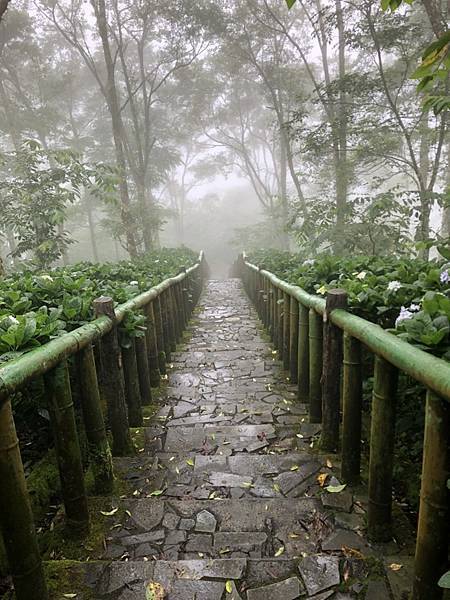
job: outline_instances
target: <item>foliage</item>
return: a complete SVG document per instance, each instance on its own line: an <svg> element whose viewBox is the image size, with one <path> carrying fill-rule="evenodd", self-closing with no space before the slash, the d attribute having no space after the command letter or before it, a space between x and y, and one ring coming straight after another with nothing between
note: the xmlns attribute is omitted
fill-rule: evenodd
<svg viewBox="0 0 450 600"><path fill-rule="evenodd" d="M191 265L196 260L196 254L187 248L156 251L133 261L99 264L86 262L54 270L49 274L41 271L27 270L0 280L0 360L7 360L22 352L42 344L66 331L70 331L90 321L93 317L92 306L93 300L102 295L112 296L116 303L121 304L156 285L168 277L178 274L182 267ZM121 343L126 346L131 337L143 335L143 317L139 315L127 315L121 326Z"/></svg>
<svg viewBox="0 0 450 600"><path fill-rule="evenodd" d="M393 328L397 321L399 335L405 333L400 316L407 312L414 316L417 311L418 319L423 319L421 310L430 311L431 320L441 316L442 309L437 307L429 300L434 293L446 298L450 291L443 264L437 261L426 262L418 259L387 257L361 256L341 258L325 254L320 255L315 259L306 259L298 254L261 250L250 254L248 259L256 264L262 265L282 279L299 286L311 294L325 295L328 289L339 287L347 291L350 310L357 315L388 328ZM413 339L411 334L407 340L420 344L426 349L430 349L447 339L442 332L438 334L433 329L443 327L443 321L429 323L427 318L428 328L422 330L421 339ZM415 330L415 338L420 338L418 330Z"/></svg>
<svg viewBox="0 0 450 600"><path fill-rule="evenodd" d="M41 268L48 267L61 256L72 240L62 227L65 219L67 207L78 199L82 189L89 189L93 195L109 195L113 193L117 179L113 170L103 165L90 166L82 162L76 154L69 150L47 150L34 140L25 141L18 151L0 157L4 173L0 186L0 227L8 229L16 235L18 243L12 254L17 257L32 253L34 265Z"/></svg>

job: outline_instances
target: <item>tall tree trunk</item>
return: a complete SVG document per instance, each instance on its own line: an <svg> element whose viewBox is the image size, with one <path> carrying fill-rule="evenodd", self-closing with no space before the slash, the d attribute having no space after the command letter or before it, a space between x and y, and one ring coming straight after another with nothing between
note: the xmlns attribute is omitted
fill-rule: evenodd
<svg viewBox="0 0 450 600"><path fill-rule="evenodd" d="M338 66L340 90L336 113L336 121L334 126L335 132L335 170L336 192L336 215L337 251L341 252L345 244L345 229L347 205L348 185L347 136L347 110L346 105L347 99L343 87L346 74L345 45L345 30L341 0L336 0L336 13L338 33Z"/></svg>
<svg viewBox="0 0 450 600"><path fill-rule="evenodd" d="M289 237L286 229L288 224L289 215L287 191L287 149L284 136L282 131L280 131L280 187L279 192L281 208L281 229L280 233L281 247L284 250L289 250Z"/></svg>
<svg viewBox="0 0 450 600"><path fill-rule="evenodd" d="M99 262L99 258L98 249L96 238L95 226L92 209L90 202L90 198L87 193L85 200L85 204L89 230L90 240L93 258L95 262Z"/></svg>
<svg viewBox="0 0 450 600"><path fill-rule="evenodd" d="M124 128L121 116L119 98L115 80L115 68L109 43L106 13L105 0L92 0L94 10L98 29L101 39L107 75L106 93L108 106L110 111L116 159L117 166L120 172L120 184L119 184L121 203L121 215L126 237L127 249L131 257L137 257L137 245L135 233L135 228L130 208L130 200L127 179L127 172L123 140L124 138L123 134Z"/></svg>
<svg viewBox="0 0 450 600"><path fill-rule="evenodd" d="M431 203L427 187L427 183L429 176L430 158L429 160L430 144L429 131L427 121L421 129L421 133L419 153L420 184L419 197L421 210L420 211L419 223L416 232L416 240L420 241L424 241L428 239L430 235L430 221ZM429 256L429 248L421 248L418 256L424 260L428 260Z"/></svg>
<svg viewBox="0 0 450 600"><path fill-rule="evenodd" d="M450 238L450 206L448 206L443 209L442 213L441 222L441 236L444 238ZM447 163L446 192L447 198L450 198L450 141L447 144Z"/></svg>

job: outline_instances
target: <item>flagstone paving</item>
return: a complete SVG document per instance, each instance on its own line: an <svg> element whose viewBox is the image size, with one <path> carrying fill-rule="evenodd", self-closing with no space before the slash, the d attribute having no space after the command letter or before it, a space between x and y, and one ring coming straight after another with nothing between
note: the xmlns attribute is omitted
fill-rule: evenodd
<svg viewBox="0 0 450 600"><path fill-rule="evenodd" d="M143 600L148 583L161 584L167 600L285 600L308 597L314 600L360 598L381 600L392 597L382 560L386 549L372 547L364 537L366 505L363 498L355 498L349 490L330 492L326 488L340 483L334 470L334 458L321 455L314 448L321 427L307 423L307 407L296 401L296 389L290 385L261 329L260 324L238 280L210 281L190 328L191 338L182 351L174 354L166 393L157 417L144 430L145 447L138 457L115 459L116 472L123 481L127 496L115 499L117 511L107 518L109 530L103 550L86 569L86 583L98 600ZM392 544L388 550L393 555L398 549Z"/></svg>

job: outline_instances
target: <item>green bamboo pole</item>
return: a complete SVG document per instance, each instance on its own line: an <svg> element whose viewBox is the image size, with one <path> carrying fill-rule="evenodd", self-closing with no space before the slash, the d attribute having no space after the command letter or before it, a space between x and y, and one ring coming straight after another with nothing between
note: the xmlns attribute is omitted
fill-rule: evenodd
<svg viewBox="0 0 450 600"><path fill-rule="evenodd" d="M267 331L269 331L270 327L270 315L269 308L270 310L269 293L269 289L268 282L267 278L263 277L264 295L263 297L264 301L264 324Z"/></svg>
<svg viewBox="0 0 450 600"><path fill-rule="evenodd" d="M398 376L398 372L396 368L381 358L376 356L375 362L371 421L369 479L368 533L371 540L382 542L391 540L392 481L396 408L396 395Z"/></svg>
<svg viewBox="0 0 450 600"><path fill-rule="evenodd" d="M344 481L351 484L358 483L360 478L361 434L362 406L362 375L361 352L361 342L344 333L343 385L343 420L342 443L342 455L341 474Z"/></svg>
<svg viewBox="0 0 450 600"><path fill-rule="evenodd" d="M268 315L269 323L269 336L274 346L275 344L275 334L274 311L274 290L272 284L268 279L268 287L269 317Z"/></svg>
<svg viewBox="0 0 450 600"><path fill-rule="evenodd" d="M159 370L162 375L167 375L166 366L166 362L169 362L170 355L168 359L165 352L165 345L162 310L161 299L159 295L153 303L154 319L154 325L156 328L156 343L158 351L157 354L157 361L159 366Z"/></svg>
<svg viewBox="0 0 450 600"><path fill-rule="evenodd" d="M180 318L180 310L178 294L177 286L173 286L170 288L171 298L171 315L172 325L175 342L176 344L180 342L181 337L182 329Z"/></svg>
<svg viewBox="0 0 450 600"><path fill-rule="evenodd" d="M88 442L90 462L95 484L95 491L99 494L108 494L113 491L114 483L114 476L111 452L107 438L106 431L100 399L94 354L91 344L76 355L76 362L81 394L81 403L84 425Z"/></svg>
<svg viewBox="0 0 450 600"><path fill-rule="evenodd" d="M127 409L125 397L122 359L118 339L113 300L107 297L102 297L94 301L94 309L96 316L107 315L113 323L113 328L101 338L101 359L103 374L101 381L102 389L102 394L107 403L109 422L113 439L112 451L115 456L124 456L133 454L134 450L129 429Z"/></svg>
<svg viewBox="0 0 450 600"><path fill-rule="evenodd" d="M272 288L272 298L273 296L272 305L272 337L274 349L278 351L278 342L279 338L278 333L278 307L279 309L278 300L278 290L274 285Z"/></svg>
<svg viewBox="0 0 450 600"><path fill-rule="evenodd" d="M152 403L152 398L150 376L146 338L145 335L140 337L136 337L135 340L136 357L138 370L140 395L141 395L141 404L146 407Z"/></svg>
<svg viewBox="0 0 450 600"><path fill-rule="evenodd" d="M169 303L169 299L167 295L167 291L160 296L161 309L162 321L163 333L164 349L166 360L169 364L171 361L171 338L169 322L168 312L170 304Z"/></svg>
<svg viewBox="0 0 450 600"><path fill-rule="evenodd" d="M285 291L283 294L283 348L282 352L283 356L283 368L288 371L290 367L290 296Z"/></svg>
<svg viewBox="0 0 450 600"><path fill-rule="evenodd" d="M37 541L31 505L27 489L24 471L10 402L9 400L0 405L0 529L2 533L6 552L11 571L17 600L48 600L47 588Z"/></svg>
<svg viewBox="0 0 450 600"><path fill-rule="evenodd" d="M298 363L297 370L298 378L297 397L300 402L305 403L309 403L309 364L310 360L309 351L309 313L308 308L299 303L299 317L298 327L299 331L298 338L298 346L297 359Z"/></svg>
<svg viewBox="0 0 450 600"><path fill-rule="evenodd" d="M169 339L170 339L171 352L175 352L176 350L177 339L178 337L176 326L176 321L175 317L176 311L176 305L174 295L173 287L169 287L167 291L167 297L168 301L167 305L168 315Z"/></svg>
<svg viewBox="0 0 450 600"><path fill-rule="evenodd" d="M448 569L448 556L450 505L449 483L450 479L450 405L432 392L428 392L426 402L424 444L421 484L419 518L416 544L413 595L414 600L441 600L443 590L437 586L437 582L442 574Z"/></svg>
<svg viewBox="0 0 450 600"><path fill-rule="evenodd" d="M135 340L131 339L129 347L122 347L122 355L124 376L125 388L125 396L128 409L128 422L131 427L141 427L143 423L142 409L141 404L141 396L139 384L139 379L137 361L135 347Z"/></svg>
<svg viewBox="0 0 450 600"><path fill-rule="evenodd" d="M322 377L322 428L320 442L321 450L328 452L336 452L339 440L340 406L341 373L342 353L342 331L331 322L330 316L333 310L347 307L347 295L345 291L340 289L333 289L328 291L326 299L326 309L324 315L323 364Z"/></svg>
<svg viewBox="0 0 450 600"><path fill-rule="evenodd" d="M298 381L298 343L299 335L299 305L297 300L292 295L290 298L290 379L291 383L296 384Z"/></svg>
<svg viewBox="0 0 450 600"><path fill-rule="evenodd" d="M283 339L284 327L283 320L284 308L284 304L283 293L281 289L277 289L277 332L278 338L277 343L278 357L280 361L283 361Z"/></svg>
<svg viewBox="0 0 450 600"><path fill-rule="evenodd" d="M323 362L323 323L322 316L318 314L314 309L310 309L309 314L309 353L310 357L309 364L309 421L312 423L322 423L322 389L321 385Z"/></svg>
<svg viewBox="0 0 450 600"><path fill-rule="evenodd" d="M44 376L45 380L48 399L48 407L50 416L61 483L61 487L65 511L66 526L73 534L84 536L89 530L89 515L82 462L76 425L75 414L71 393L69 375L67 365L65 361Z"/></svg>
<svg viewBox="0 0 450 600"><path fill-rule="evenodd" d="M144 308L144 312L146 319L146 343L147 347L150 381L151 387L157 388L160 384L161 371L160 362L158 359L158 351L160 347L159 345L161 341L157 336L158 329L156 308L159 308L159 298L157 298L153 301L148 303Z"/></svg>

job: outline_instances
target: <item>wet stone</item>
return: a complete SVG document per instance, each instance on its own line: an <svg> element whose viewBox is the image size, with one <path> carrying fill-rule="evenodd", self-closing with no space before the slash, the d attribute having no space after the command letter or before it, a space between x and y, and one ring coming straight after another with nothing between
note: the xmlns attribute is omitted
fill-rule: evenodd
<svg viewBox="0 0 450 600"><path fill-rule="evenodd" d="M345 490L344 491L337 493L326 492L322 494L321 499L322 503L325 508L349 513L351 510L353 502L353 497L351 493Z"/></svg>
<svg viewBox="0 0 450 600"><path fill-rule="evenodd" d="M247 596L248 600L296 600L299 596L301 591L299 579L295 577L292 577L283 581L268 585L259 588L249 589L247 592Z"/></svg>
<svg viewBox="0 0 450 600"><path fill-rule="evenodd" d="M162 523L162 526L170 530L176 529L180 521L180 517L177 515L173 513L166 513L164 516Z"/></svg>
<svg viewBox="0 0 450 600"><path fill-rule="evenodd" d="M182 530L190 530L194 528L195 524L195 523L194 519L181 518L179 524L179 529Z"/></svg>
<svg viewBox="0 0 450 600"><path fill-rule="evenodd" d="M189 538L185 546L185 552L190 552L211 553L212 549L212 539L210 535L204 534L194 534L189 536Z"/></svg>
<svg viewBox="0 0 450 600"><path fill-rule="evenodd" d="M130 545L135 545L148 542L155 542L163 540L165 536L164 530L157 530L125 537L121 539L121 543L127 546Z"/></svg>
<svg viewBox="0 0 450 600"><path fill-rule="evenodd" d="M340 581L339 564L339 558L326 555L316 555L310 556L304 558L299 565L299 570L303 581L309 595L313 595L332 587L339 585Z"/></svg>
<svg viewBox="0 0 450 600"><path fill-rule="evenodd" d="M198 513L195 524L195 531L201 531L207 533L212 533L216 530L217 522L216 517L211 513L206 510L202 510L202 511Z"/></svg>
<svg viewBox="0 0 450 600"><path fill-rule="evenodd" d="M364 539L353 531L341 530L336 530L322 543L322 551L341 551L342 547L345 546L360 551L361 553L370 555L375 553L373 551Z"/></svg>
<svg viewBox="0 0 450 600"><path fill-rule="evenodd" d="M228 549L233 552L241 551L244 552L250 552L257 549L260 554L263 546L267 540L267 535L262 532L220 532L215 534L214 539L214 548L219 551L223 549Z"/></svg>

